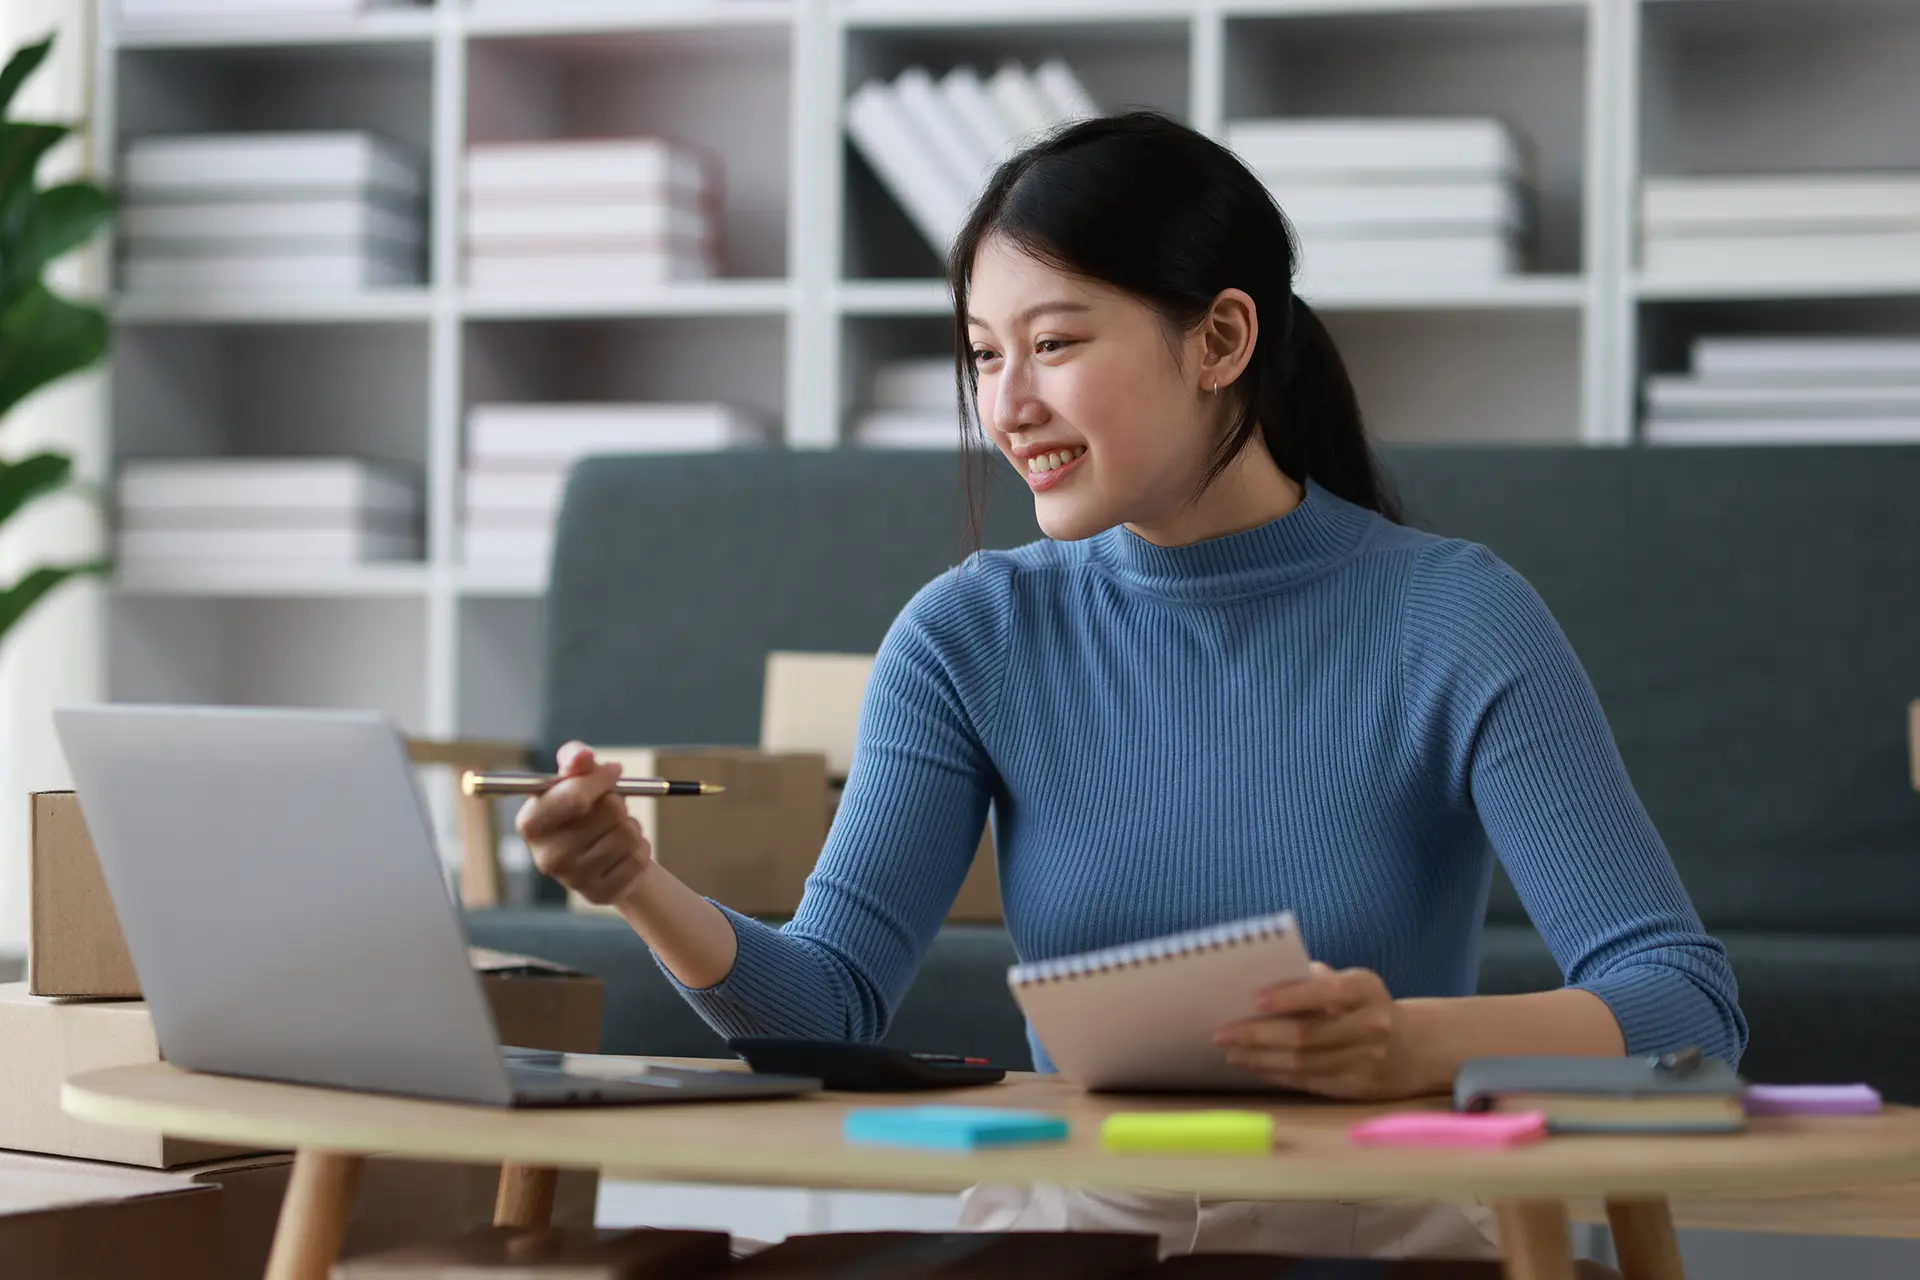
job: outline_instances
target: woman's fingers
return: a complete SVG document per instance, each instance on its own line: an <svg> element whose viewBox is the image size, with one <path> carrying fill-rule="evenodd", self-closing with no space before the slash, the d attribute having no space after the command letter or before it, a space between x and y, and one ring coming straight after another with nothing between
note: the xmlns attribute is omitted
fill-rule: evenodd
<svg viewBox="0 0 1920 1280"><path fill-rule="evenodd" d="M1272 1050L1299 1053L1325 1052L1356 1043L1386 1037L1392 1031L1392 1014L1389 1006L1369 1005L1328 1015L1257 1018L1230 1024L1215 1038L1222 1044L1255 1050Z"/></svg>
<svg viewBox="0 0 1920 1280"><path fill-rule="evenodd" d="M631 830L623 822L612 827L583 852L569 886L594 903L603 905L615 902L629 890L645 867L638 857Z"/></svg>
<svg viewBox="0 0 1920 1280"><path fill-rule="evenodd" d="M621 771L617 761L590 767L585 773L568 773L542 793L532 797L523 805L516 817L516 829L530 842L547 838L586 818L596 804L611 796Z"/></svg>
<svg viewBox="0 0 1920 1280"><path fill-rule="evenodd" d="M521 827L522 833L527 839L537 868L544 873L571 884L589 850L611 833L625 830L628 819L624 803L618 796L607 795L572 822L546 832Z"/></svg>

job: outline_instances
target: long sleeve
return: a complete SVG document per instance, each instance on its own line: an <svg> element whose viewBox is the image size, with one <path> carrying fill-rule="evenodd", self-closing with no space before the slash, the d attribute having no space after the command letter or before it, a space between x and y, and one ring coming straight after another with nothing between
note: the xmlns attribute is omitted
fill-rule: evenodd
<svg viewBox="0 0 1920 1280"><path fill-rule="evenodd" d="M1620 1022L1629 1054L1657 1052L1687 1044L1736 1062L1748 1039L1734 977L1722 946L1706 933L1665 847L1632 786L1590 681L1544 602L1524 579L1480 546L1439 542L1420 552L1403 619L1403 680L1415 741L1454 806L1474 811L1569 984L1599 995Z"/></svg>
<svg viewBox="0 0 1920 1280"><path fill-rule="evenodd" d="M902 611L880 647L861 710L850 776L830 834L793 921L780 930L728 910L738 941L738 957L728 976L710 989L681 988L698 1012L722 1035L783 1035L872 1041L881 1037L970 868L998 778L982 739L1005 671L1006 594L988 581L1009 571L977 556L928 585Z"/></svg>

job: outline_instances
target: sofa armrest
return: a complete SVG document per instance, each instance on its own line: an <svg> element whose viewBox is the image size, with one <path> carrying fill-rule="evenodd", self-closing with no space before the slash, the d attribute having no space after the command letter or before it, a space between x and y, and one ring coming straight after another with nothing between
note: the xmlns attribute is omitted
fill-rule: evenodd
<svg viewBox="0 0 1920 1280"><path fill-rule="evenodd" d="M464 907L475 908L499 906L502 895L502 873L498 853L498 832L492 798L460 794L458 808L461 833L460 896ZM449 767L457 771L524 767L530 750L526 744L493 740L410 738L407 744L410 758L416 765Z"/></svg>

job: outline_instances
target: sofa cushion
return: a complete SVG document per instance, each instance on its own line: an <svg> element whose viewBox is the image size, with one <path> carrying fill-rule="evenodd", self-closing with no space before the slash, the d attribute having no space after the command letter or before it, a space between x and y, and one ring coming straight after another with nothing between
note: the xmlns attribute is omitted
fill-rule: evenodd
<svg viewBox="0 0 1920 1280"><path fill-rule="evenodd" d="M1734 931L1720 934L1737 978L1742 1008L1750 1023L1751 1039L1741 1070L1750 1080L1782 1083L1867 1081L1893 1101L1920 1103L1920 1025L1911 1014L1920 1007L1920 938L1893 936L1817 936ZM1483 946L1479 986L1484 994L1502 994L1555 989L1563 980L1543 941L1530 926L1488 925Z"/></svg>

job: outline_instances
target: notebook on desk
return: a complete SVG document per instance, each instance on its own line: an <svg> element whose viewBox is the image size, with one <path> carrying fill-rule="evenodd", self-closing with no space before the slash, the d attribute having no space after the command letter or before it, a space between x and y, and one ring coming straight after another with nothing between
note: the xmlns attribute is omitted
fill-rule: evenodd
<svg viewBox="0 0 1920 1280"><path fill-rule="evenodd" d="M1309 961L1292 913L1283 912L1085 953L1010 967L1008 980L1014 996L1055 1065L1066 1078L1087 1089L1228 1092L1274 1091L1277 1087L1230 1063L1212 1035L1222 1024L1253 1015L1255 993L1274 983L1307 977Z"/></svg>

